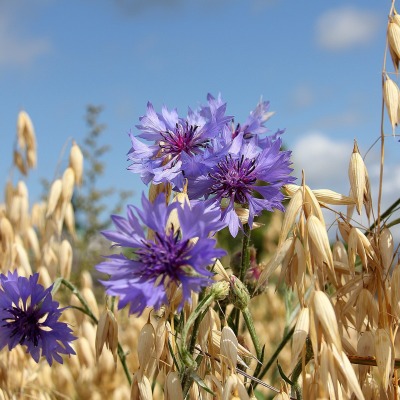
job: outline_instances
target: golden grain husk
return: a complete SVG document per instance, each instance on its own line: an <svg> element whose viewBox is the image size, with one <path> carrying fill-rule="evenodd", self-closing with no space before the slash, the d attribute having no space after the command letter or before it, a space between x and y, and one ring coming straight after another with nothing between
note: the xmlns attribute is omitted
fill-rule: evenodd
<svg viewBox="0 0 400 400"><path fill-rule="evenodd" d="M376 330L374 337L375 355L381 384L383 389L387 390L393 372L394 364L394 351L392 343L389 334L387 330L383 328L380 328Z"/></svg>
<svg viewBox="0 0 400 400"><path fill-rule="evenodd" d="M73 143L71 147L69 158L69 167L73 170L75 177L75 182L77 186L81 186L82 185L83 175L83 162L84 160L83 155L79 147L75 141L73 141Z"/></svg>
<svg viewBox="0 0 400 400"><path fill-rule="evenodd" d="M355 142L349 165L348 173L350 182L351 190L353 196L356 204L357 213L361 214L361 211L363 203L365 187L365 167L364 162L361 156L356 142Z"/></svg>
<svg viewBox="0 0 400 400"><path fill-rule="evenodd" d="M173 371L174 372L169 372L166 378L165 391L165 400L182 400L184 399L181 385L178 373Z"/></svg>

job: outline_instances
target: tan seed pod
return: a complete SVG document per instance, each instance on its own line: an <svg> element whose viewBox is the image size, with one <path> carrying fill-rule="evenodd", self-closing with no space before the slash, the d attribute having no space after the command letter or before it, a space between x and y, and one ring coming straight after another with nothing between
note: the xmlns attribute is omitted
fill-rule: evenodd
<svg viewBox="0 0 400 400"><path fill-rule="evenodd" d="M14 242L14 230L11 223L10 222L6 217L0 217L0 241L2 250L5 251L11 248Z"/></svg>
<svg viewBox="0 0 400 400"><path fill-rule="evenodd" d="M18 257L18 262L25 272L26 276L28 276L32 275L32 269L30 264L28 255L25 249L22 245L21 243L16 243L14 244Z"/></svg>
<svg viewBox="0 0 400 400"><path fill-rule="evenodd" d="M368 322L372 325L377 322L378 318L378 311L376 303L373 296L369 290L363 287L360 292L357 302L356 311L356 327L357 331L361 332L362 328L364 322L366 317L368 316Z"/></svg>
<svg viewBox="0 0 400 400"><path fill-rule="evenodd" d="M390 48L397 57L400 58L400 27L397 23L396 24L397 20L393 18L392 17L388 25L387 34L388 41Z"/></svg>
<svg viewBox="0 0 400 400"><path fill-rule="evenodd" d="M328 189L317 189L319 190L314 190L312 191L318 201L321 202L333 205L348 205L355 204L355 200L352 198L336 192Z"/></svg>
<svg viewBox="0 0 400 400"><path fill-rule="evenodd" d="M353 275L355 272L355 264L357 252L358 237L357 235L356 228L352 227L350 230L347 243L348 243L348 264L349 268Z"/></svg>
<svg viewBox="0 0 400 400"><path fill-rule="evenodd" d="M81 287L84 288L93 288L93 280L89 271L85 270L86 271L82 271L80 278Z"/></svg>
<svg viewBox="0 0 400 400"><path fill-rule="evenodd" d="M155 331L153 325L148 321L141 330L138 340L138 349L137 349L140 368L145 374L149 366L152 362L152 358L155 358L155 337L156 339Z"/></svg>
<svg viewBox="0 0 400 400"><path fill-rule="evenodd" d="M38 283L42 285L45 288L47 288L51 286L53 282L50 276L47 268L43 266L39 266L36 272L40 275L39 276Z"/></svg>
<svg viewBox="0 0 400 400"><path fill-rule="evenodd" d="M35 168L37 165L37 157L36 150L34 149L28 149L27 151L26 158L27 164L29 168Z"/></svg>
<svg viewBox="0 0 400 400"><path fill-rule="evenodd" d="M249 209L238 207L236 209L235 207L235 212L237 215L240 221L243 225L248 223L249 215L250 214ZM253 223L251 229L255 229L260 227L264 225L264 224L257 222L253 221Z"/></svg>
<svg viewBox="0 0 400 400"><path fill-rule="evenodd" d="M333 259L329 241L327 233L325 227L319 219L315 215L310 215L306 223L307 233L312 242L315 246L316 251L317 251L326 263L331 271L333 271Z"/></svg>
<svg viewBox="0 0 400 400"><path fill-rule="evenodd" d="M328 342L335 345L337 349L341 352L342 348L341 340L338 327L336 316L332 305L329 299L325 293L317 290L314 294L312 301L312 307L315 313L315 315L320 323L325 336Z"/></svg>
<svg viewBox="0 0 400 400"><path fill-rule="evenodd" d="M18 143L19 147L23 150L27 147L35 149L36 147L36 139L33 125L31 120L28 114L24 111L20 111L18 115L17 122L17 133Z"/></svg>
<svg viewBox="0 0 400 400"><path fill-rule="evenodd" d="M297 185L293 184L287 184L282 187L282 188L286 195L292 197L298 189L302 187L302 186Z"/></svg>
<svg viewBox="0 0 400 400"><path fill-rule="evenodd" d="M107 348L112 352L114 360L115 368L116 368L117 357L118 341L118 324L113 313L107 309L102 312L99 320L96 333L95 345L96 357L97 362L101 354L104 344L106 344Z"/></svg>
<svg viewBox="0 0 400 400"><path fill-rule="evenodd" d="M62 198L66 203L70 203L73 194L75 179L75 175L73 169L69 166L64 172L62 179Z"/></svg>
<svg viewBox="0 0 400 400"><path fill-rule="evenodd" d="M348 258L346 249L344 245L340 240L336 240L336 241L333 246L332 253L334 262L337 261L342 263L343 264L348 265Z"/></svg>
<svg viewBox="0 0 400 400"><path fill-rule="evenodd" d="M165 400L183 400L184 398L179 376L176 372L173 371L169 372L166 378L165 391L166 393Z"/></svg>
<svg viewBox="0 0 400 400"><path fill-rule="evenodd" d="M166 203L168 204L171 195L172 189L172 188L170 183L163 183L155 185L156 184L151 183L149 188L149 192L148 197L149 201L153 203L158 196L159 194L164 193L166 198Z"/></svg>
<svg viewBox="0 0 400 400"><path fill-rule="evenodd" d="M226 326L222 329L220 346L221 358L221 362L226 363L232 370L236 368L237 359L238 355L238 341L233 331L230 327Z"/></svg>
<svg viewBox="0 0 400 400"><path fill-rule="evenodd" d="M140 400L152 400L153 398L151 385L149 380L146 375L142 374L138 374L138 386L140 398Z"/></svg>
<svg viewBox="0 0 400 400"><path fill-rule="evenodd" d="M361 211L363 203L365 187L365 165L363 160L361 156L356 142L355 141L352 155L350 160L348 173L350 182L351 190L355 200L357 212L361 215Z"/></svg>
<svg viewBox="0 0 400 400"><path fill-rule="evenodd" d="M71 202L68 202L66 206L64 220L66 226L68 230L68 231L74 239L76 239L75 220L75 215L73 207Z"/></svg>
<svg viewBox="0 0 400 400"><path fill-rule="evenodd" d="M82 182L83 174L83 155L79 147L76 143L74 140L70 151L69 160L69 167L71 167L74 173L75 177L75 183L79 186L81 186Z"/></svg>
<svg viewBox="0 0 400 400"><path fill-rule="evenodd" d="M14 164L22 174L26 176L28 171L27 165L26 164L21 154L16 150L14 150L13 157L13 162Z"/></svg>
<svg viewBox="0 0 400 400"><path fill-rule="evenodd" d="M61 243L59 250L60 272L61 277L65 278L65 279L69 280L71 272L72 264L73 253L71 245L68 241L64 239Z"/></svg>
<svg viewBox="0 0 400 400"><path fill-rule="evenodd" d="M394 134L395 125L396 127L398 123L397 116L398 118L399 100L399 89L396 83L392 80L386 75L383 85L383 95L384 101ZM400 26L394 25L396 30L400 31Z"/></svg>
<svg viewBox="0 0 400 400"><path fill-rule="evenodd" d="M28 226L25 232L28 240L29 246L33 253L35 260L40 260L41 254L39 242L36 232L32 227L33 226Z"/></svg>
<svg viewBox="0 0 400 400"><path fill-rule="evenodd" d="M299 356L304 346L307 337L309 333L309 326L310 322L309 309L307 308L302 308L299 314L296 324L293 336L292 347L292 352L291 356L292 364L290 368L292 370L297 362Z"/></svg>
<svg viewBox="0 0 400 400"><path fill-rule="evenodd" d="M389 229L385 227L385 228L381 230L379 238L379 248L382 261L383 270L385 275L387 274L391 265L393 260L393 256L394 244L393 237Z"/></svg>
<svg viewBox="0 0 400 400"><path fill-rule="evenodd" d="M374 356L375 352L374 345L374 334L370 331L365 331L360 337L357 344L357 354L363 357ZM359 372L359 382L363 383L370 368L369 366L360 365L358 366Z"/></svg>
<svg viewBox="0 0 400 400"><path fill-rule="evenodd" d="M306 216L307 219L309 215L309 211L310 213L318 218L325 227L325 223L321 208L319 203L316 197L313 192L309 187L310 186L305 185L305 201L304 208Z"/></svg>
<svg viewBox="0 0 400 400"><path fill-rule="evenodd" d="M225 383L223 390L222 400L234 400L238 399L245 400L250 400L249 396L241 380L236 375L232 374L228 378Z"/></svg>
<svg viewBox="0 0 400 400"><path fill-rule="evenodd" d="M375 355L379 373L380 378L380 382L384 390L387 390L393 372L394 364L394 357L393 346L389 334L386 329L380 328L376 330L374 338L375 350Z"/></svg>
<svg viewBox="0 0 400 400"><path fill-rule="evenodd" d="M62 191L62 183L61 179L56 179L51 186L47 206L46 218L50 217L53 213L59 201Z"/></svg>
<svg viewBox="0 0 400 400"><path fill-rule="evenodd" d="M372 203L371 190L370 181L367 169L364 163L365 171L365 182L364 199L364 203L365 209L368 219L372 218L371 217L372 207ZM399 103L399 108L400 106L400 101Z"/></svg>
<svg viewBox="0 0 400 400"><path fill-rule="evenodd" d="M301 207L303 203L303 188L299 186L299 189L295 191L287 207L282 224L281 232L279 236L279 240L278 247L280 247L287 237L294 224L296 219L298 215L301 210Z"/></svg>

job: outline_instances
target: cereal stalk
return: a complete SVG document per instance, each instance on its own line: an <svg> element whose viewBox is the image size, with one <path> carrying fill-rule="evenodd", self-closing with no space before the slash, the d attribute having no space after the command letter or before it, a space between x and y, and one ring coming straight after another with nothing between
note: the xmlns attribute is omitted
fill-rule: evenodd
<svg viewBox="0 0 400 400"><path fill-rule="evenodd" d="M98 324L98 320L93 313L90 308L88 304L84 298L81 294L77 287L67 280L63 278L60 278L60 283L67 287L77 297L81 304L82 304L83 308L71 306L70 307L74 308L79 310L91 318L96 325ZM124 352L120 343L118 341L118 354L126 376L130 386L132 384L132 378L126 363L126 356Z"/></svg>

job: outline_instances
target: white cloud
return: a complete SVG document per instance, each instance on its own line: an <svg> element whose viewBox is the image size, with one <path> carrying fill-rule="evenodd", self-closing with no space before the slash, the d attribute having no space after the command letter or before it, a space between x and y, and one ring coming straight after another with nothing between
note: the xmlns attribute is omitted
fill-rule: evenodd
<svg viewBox="0 0 400 400"><path fill-rule="evenodd" d="M24 25L24 15L19 15L17 7L8 8L3 5L0 9L0 66L14 67L15 66L26 66L31 64L38 57L46 53L50 50L51 46L49 39L45 38L35 38L29 33L23 32L17 29Z"/></svg>
<svg viewBox="0 0 400 400"><path fill-rule="evenodd" d="M343 50L367 43L373 38L380 27L379 16L372 12L364 9L358 9L354 7L348 6L329 10L320 16L317 21L316 28L317 41L320 46L328 50Z"/></svg>
<svg viewBox="0 0 400 400"><path fill-rule="evenodd" d="M347 194L349 189L347 169L348 170L349 161L353 146L351 142L345 142L332 139L318 132L314 132L301 137L294 146L293 150L294 166L296 170L296 176L300 176L302 170L304 170L307 184L313 188L327 188Z"/></svg>

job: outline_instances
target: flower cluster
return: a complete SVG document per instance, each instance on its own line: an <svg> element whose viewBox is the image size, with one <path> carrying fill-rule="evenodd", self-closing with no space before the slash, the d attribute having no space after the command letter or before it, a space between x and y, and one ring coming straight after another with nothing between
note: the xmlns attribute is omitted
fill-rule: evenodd
<svg viewBox="0 0 400 400"><path fill-rule="evenodd" d="M51 292L52 286L45 290L42 285L38 284L39 274L34 274L28 278L17 275L16 271L6 275L0 274L0 350L6 346L11 350L19 344L27 347L27 351L35 361L39 362L40 356L44 356L51 366L53 359L60 363L64 363L60 354L74 355L75 353L69 342L76 340L67 324L59 321L62 310L58 308L60 304L53 300Z"/></svg>
<svg viewBox="0 0 400 400"><path fill-rule="evenodd" d="M209 238L212 234L227 226L234 237L243 226L236 208L241 208L247 212L247 222L252 228L254 218L264 210L283 209L281 187L295 179L290 176L290 151L282 151L281 130L270 136L263 135L267 132L265 123L273 113L269 112L269 102L261 101L244 123L235 125L232 117L225 115L226 105L220 97L207 96L208 104L195 111L189 109L187 117L179 117L177 110L169 111L165 106L159 114L154 109L152 104L148 102L146 115L142 116L137 127L141 133L137 136L130 134L132 146L128 154L131 164L128 169L135 173L139 173L144 183L167 184L176 192L186 191L191 203L166 205L165 196L161 195L152 203L143 196L142 210L128 205L127 217L111 216L116 230L102 232L105 237L119 246L131 251L108 256L106 260L97 266L98 270L109 275L109 279L102 282L109 295L120 297L119 307L129 306L130 313L141 314L148 305L158 310L164 304L170 304L171 294L178 287L182 294L179 308L191 298L191 292L199 292L201 288L210 285L212 274L209 269L215 259L222 256L225 252L214 248L216 240ZM147 236L142 224L154 232L154 237Z"/></svg>
<svg viewBox="0 0 400 400"><path fill-rule="evenodd" d="M132 172L139 173L144 183L157 183L170 182L175 190L181 191L185 178L189 183L188 188L190 200L205 200L221 208L221 218L229 228L232 235L236 236L242 225L235 211L235 206L249 208L248 222L251 228L255 216L259 215L264 210L283 209L281 204L283 197L280 191L283 185L293 182L294 178L290 176L291 171L290 152L281 150L282 144L280 137L282 130L277 131L274 135L268 136L263 135L268 131L265 124L272 114L269 110L269 102L261 101L243 124L234 125L232 116L225 116L226 105L219 96L216 100L213 96L208 95L208 105L202 107L196 112L190 110L186 119L180 118L176 110L170 112L165 106L160 114L156 113L150 102L148 105L147 114L140 118L141 124L137 126L141 132L138 137L153 142L147 145L131 134L132 147L127 156L133 162L129 168Z"/></svg>

